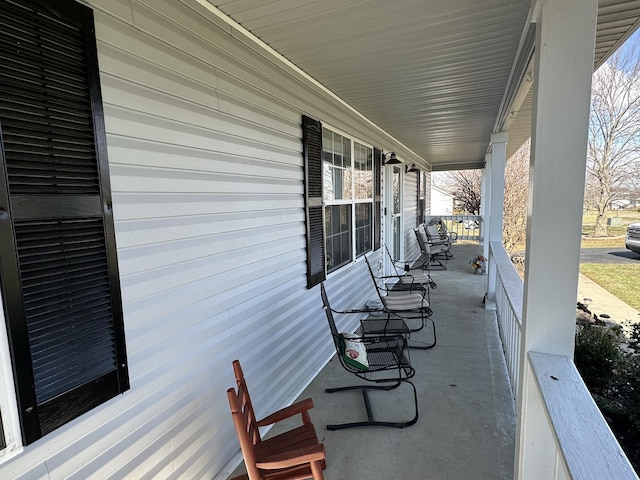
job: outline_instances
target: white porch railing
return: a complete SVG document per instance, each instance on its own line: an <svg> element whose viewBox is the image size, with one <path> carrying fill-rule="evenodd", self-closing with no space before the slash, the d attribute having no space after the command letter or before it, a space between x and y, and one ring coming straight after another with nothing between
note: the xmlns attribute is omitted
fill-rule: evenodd
<svg viewBox="0 0 640 480"><path fill-rule="evenodd" d="M482 241L483 237L483 223L482 216L478 215L427 215L425 218L425 223L429 223L432 220L441 219L445 225L448 232L456 232L458 240L473 240Z"/></svg>
<svg viewBox="0 0 640 480"><path fill-rule="evenodd" d="M520 365L523 341L522 315L523 283L500 242L490 242L489 262L494 262L496 269L496 314L514 397L518 403L518 414L535 419L533 428L520 427L517 479L549 479L553 480L594 479L638 480L638 477L587 389L571 358L529 351L524 357L525 365ZM525 381L522 398L516 398L522 381ZM520 418L519 422L527 422L526 418Z"/></svg>
<svg viewBox="0 0 640 480"><path fill-rule="evenodd" d="M495 299L498 324L513 394L515 399L518 391L519 375L519 366L521 346L523 283L501 242L491 242L489 250L489 262L495 264L497 277Z"/></svg>
<svg viewBox="0 0 640 480"><path fill-rule="evenodd" d="M529 352L526 360L534 378L528 380L528 407L539 413L535 420L536 426L531 433L525 432L524 451L520 452L521 458L519 479L536 479L543 478L552 480L593 479L639 480L637 475L588 391L572 360L568 357L534 352Z"/></svg>

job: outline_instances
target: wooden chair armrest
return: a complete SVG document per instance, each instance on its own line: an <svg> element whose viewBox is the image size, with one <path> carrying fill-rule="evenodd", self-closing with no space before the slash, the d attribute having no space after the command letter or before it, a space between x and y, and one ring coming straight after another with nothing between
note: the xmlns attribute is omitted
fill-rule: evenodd
<svg viewBox="0 0 640 480"><path fill-rule="evenodd" d="M307 398L277 411L258 421L257 424L259 427L269 425L293 416L299 413L307 412L307 411L315 406L311 398Z"/></svg>
<svg viewBox="0 0 640 480"><path fill-rule="evenodd" d="M318 443L314 445L293 449L288 452L270 455L266 458L256 459L256 467L263 469L277 469L300 465L311 462L324 460L326 457L323 444Z"/></svg>

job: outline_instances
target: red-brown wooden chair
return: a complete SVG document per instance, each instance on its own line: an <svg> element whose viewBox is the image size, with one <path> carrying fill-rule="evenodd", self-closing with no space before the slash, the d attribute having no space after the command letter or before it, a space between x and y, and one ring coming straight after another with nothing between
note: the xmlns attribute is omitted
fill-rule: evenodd
<svg viewBox="0 0 640 480"><path fill-rule="evenodd" d="M299 480L306 479L323 480L322 470L326 468L324 445L319 442L308 412L313 406L312 400L308 398L277 411L260 420L256 419L242 369L238 360L233 360L233 367L238 389L228 388L227 393L233 419L245 463L247 474L236 477L232 480ZM258 428L270 425L300 413L303 425L263 440Z"/></svg>

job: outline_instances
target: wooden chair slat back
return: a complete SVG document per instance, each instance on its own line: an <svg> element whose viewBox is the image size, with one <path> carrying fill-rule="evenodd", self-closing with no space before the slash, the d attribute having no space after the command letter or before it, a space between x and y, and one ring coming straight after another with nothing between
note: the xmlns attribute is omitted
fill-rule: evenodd
<svg viewBox="0 0 640 480"><path fill-rule="evenodd" d="M246 395L246 389L241 397L233 387L227 390L230 407L234 424L241 448L245 461L245 466L250 480L260 480L261 476L256 466L256 460L253 447L252 435L245 414L247 410L247 405L242 397Z"/></svg>

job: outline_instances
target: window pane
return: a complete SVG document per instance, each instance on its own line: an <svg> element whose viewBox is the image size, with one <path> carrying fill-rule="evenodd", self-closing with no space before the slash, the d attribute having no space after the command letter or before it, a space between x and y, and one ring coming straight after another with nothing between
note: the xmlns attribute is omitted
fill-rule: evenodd
<svg viewBox="0 0 640 480"><path fill-rule="evenodd" d="M353 199L352 188L352 170L351 147L351 140L342 136L342 149L344 172L344 186L342 199Z"/></svg>
<svg viewBox="0 0 640 480"><path fill-rule="evenodd" d="M400 242L401 238L400 223L400 218L395 216L392 220L393 249L393 258L397 259L400 258Z"/></svg>
<svg viewBox="0 0 640 480"><path fill-rule="evenodd" d="M373 184L372 155L372 149L359 144L355 141L354 146L354 168L355 198L358 199L368 199L372 198Z"/></svg>
<svg viewBox="0 0 640 480"><path fill-rule="evenodd" d="M355 204L356 238L356 256L359 256L367 252L372 250L372 204L370 203Z"/></svg>
<svg viewBox="0 0 640 480"><path fill-rule="evenodd" d="M352 199L351 188L351 141L344 137L327 129L323 129L323 196L325 201L348 199Z"/></svg>
<svg viewBox="0 0 640 480"><path fill-rule="evenodd" d="M327 258L327 270L330 272L351 261L352 257L351 234L351 226L352 222L351 215L351 205L333 205L325 207L326 244Z"/></svg>
<svg viewBox="0 0 640 480"><path fill-rule="evenodd" d="M393 194L393 209L392 214L399 214L400 212L400 168L395 166L393 168L392 180Z"/></svg>

